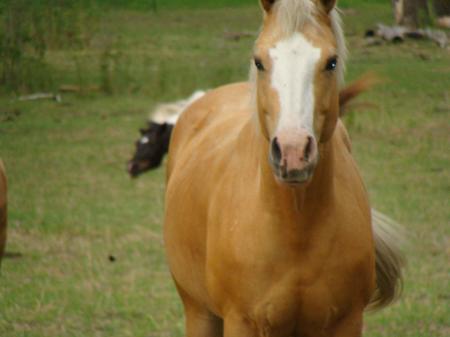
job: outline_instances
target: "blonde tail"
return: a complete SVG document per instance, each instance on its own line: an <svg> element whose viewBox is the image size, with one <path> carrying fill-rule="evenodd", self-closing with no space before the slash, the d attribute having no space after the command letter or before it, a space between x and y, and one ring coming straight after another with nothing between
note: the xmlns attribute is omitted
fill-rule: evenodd
<svg viewBox="0 0 450 337"><path fill-rule="evenodd" d="M340 117L346 116L346 109L350 102L363 93L367 91L381 81L375 75L371 73L367 73L357 80L348 85L344 88L340 90L339 95Z"/></svg>
<svg viewBox="0 0 450 337"><path fill-rule="evenodd" d="M380 309L387 306L398 298L401 292L403 283L403 278L402 273L406 263L405 259L400 249L402 242L404 242L404 236L402 235L400 226L391 219L376 210L372 210L372 219L374 231L374 235L376 256L376 268L377 288L373 296L369 305L369 310L373 310Z"/></svg>

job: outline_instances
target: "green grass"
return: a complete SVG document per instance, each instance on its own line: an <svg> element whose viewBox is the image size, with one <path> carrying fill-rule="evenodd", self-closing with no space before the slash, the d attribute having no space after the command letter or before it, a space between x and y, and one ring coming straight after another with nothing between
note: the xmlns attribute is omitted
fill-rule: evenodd
<svg viewBox="0 0 450 337"><path fill-rule="evenodd" d="M0 156L7 166L10 188L10 219L8 253L20 253L20 257L4 259L0 281L0 337L35 336L183 336L183 313L164 259L161 231L164 187L164 168L153 171L136 180L130 180L125 173L125 162L131 155L138 128L143 125L152 106L159 101L183 97L198 88L207 88L246 78L252 43L252 38L231 41L224 38L224 32L257 31L260 18L257 6L229 9L161 9L158 14L120 9L107 11L100 18L98 30L90 47L81 51L51 50L45 59L53 69L57 84L77 84L76 59L83 68L83 81L86 85L99 83L99 57L109 43L118 68L111 72L114 94L110 96L93 93L78 95L64 94L62 103L40 101L20 103L7 96L0 97ZM450 58L448 53L427 42L365 47L361 37L365 28L379 21L391 22L390 7L364 2L344 16L351 53L348 78L353 79L368 71L377 72L385 81L357 101L346 121L353 139L354 151L369 189L374 206L404 224L409 235L410 244L406 249L409 261L404 294L400 301L384 311L366 316L366 337L433 337L448 336L450 327L448 268L450 208L448 202L450 187L449 164Z"/></svg>

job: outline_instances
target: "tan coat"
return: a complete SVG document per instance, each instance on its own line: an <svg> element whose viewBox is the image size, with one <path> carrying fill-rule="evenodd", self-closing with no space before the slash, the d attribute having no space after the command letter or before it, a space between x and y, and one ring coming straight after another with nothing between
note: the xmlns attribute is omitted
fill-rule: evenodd
<svg viewBox="0 0 450 337"><path fill-rule="evenodd" d="M371 224L371 214L366 192L348 146L350 142L343 124L339 121L331 140L320 147L320 160L311 183L297 189L279 185L273 177L267 158L269 143L260 133L254 114L250 109L251 91L249 83L239 83L220 88L209 93L184 112L174 130L169 154L166 205L165 240L169 265L186 309L188 336L220 336L223 320L225 337L278 336L340 336L344 337L360 336L363 312L375 288L375 253Z"/></svg>

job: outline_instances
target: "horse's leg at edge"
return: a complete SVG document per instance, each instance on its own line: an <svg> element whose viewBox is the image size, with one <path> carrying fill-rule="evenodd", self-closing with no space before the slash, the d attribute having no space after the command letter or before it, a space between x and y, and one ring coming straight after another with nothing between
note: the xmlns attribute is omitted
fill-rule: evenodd
<svg viewBox="0 0 450 337"><path fill-rule="evenodd" d="M185 304L184 305L185 310L186 328L186 337L223 337L223 325L221 319L205 309L202 309L195 305Z"/></svg>
<svg viewBox="0 0 450 337"><path fill-rule="evenodd" d="M360 311L356 313L356 311L349 315L343 318L336 327L331 337L361 337L363 328L363 310Z"/></svg>
<svg viewBox="0 0 450 337"><path fill-rule="evenodd" d="M183 305L184 305L185 317L186 337L223 337L223 324L222 319L213 314L206 308L200 305L192 299L181 289L177 286L178 291L182 299Z"/></svg>
<svg viewBox="0 0 450 337"><path fill-rule="evenodd" d="M243 317L239 315L234 313L230 313L224 320L224 337L256 337L256 334L250 322Z"/></svg>

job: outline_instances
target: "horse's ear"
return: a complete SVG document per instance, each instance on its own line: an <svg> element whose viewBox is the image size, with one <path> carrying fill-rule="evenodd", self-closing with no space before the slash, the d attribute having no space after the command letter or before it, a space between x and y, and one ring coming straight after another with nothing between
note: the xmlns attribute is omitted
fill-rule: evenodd
<svg viewBox="0 0 450 337"><path fill-rule="evenodd" d="M160 134L163 134L166 130L168 126L169 125L165 122L161 124L160 125L158 129L158 133Z"/></svg>
<svg viewBox="0 0 450 337"><path fill-rule="evenodd" d="M320 1L322 4L327 13L328 13L334 8L336 4L336 0L320 0Z"/></svg>
<svg viewBox="0 0 450 337"><path fill-rule="evenodd" d="M263 8L266 12L270 12L270 11L277 0L261 0L261 4Z"/></svg>

